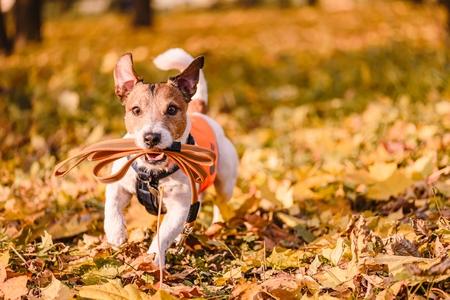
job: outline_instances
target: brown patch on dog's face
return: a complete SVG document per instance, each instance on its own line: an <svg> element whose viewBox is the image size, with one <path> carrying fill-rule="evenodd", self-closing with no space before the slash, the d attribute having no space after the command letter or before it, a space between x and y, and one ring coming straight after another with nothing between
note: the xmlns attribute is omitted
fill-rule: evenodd
<svg viewBox="0 0 450 300"><path fill-rule="evenodd" d="M187 122L187 118L186 114L188 106L188 102L177 88L169 83L160 83L154 84L138 83L132 90L125 101L125 125L129 133L137 133L147 126L150 132L154 129L161 134L160 129L154 127L163 127L169 131L172 141L181 138L186 128ZM167 143L162 143L168 148ZM163 136L161 142L165 142Z"/></svg>

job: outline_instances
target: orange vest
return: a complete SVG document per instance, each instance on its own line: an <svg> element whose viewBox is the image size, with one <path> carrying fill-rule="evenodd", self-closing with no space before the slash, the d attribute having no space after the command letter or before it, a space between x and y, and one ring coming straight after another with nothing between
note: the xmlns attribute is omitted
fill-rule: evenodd
<svg viewBox="0 0 450 300"><path fill-rule="evenodd" d="M191 125L191 134L195 140L195 144L200 147L209 149L215 153L215 161L213 166L203 168L207 171L208 175L204 182L201 183L198 192L200 193L202 192L214 183L217 171L217 165L219 153L218 152L217 140L214 132L212 128L205 118L200 115L192 114L190 115Z"/></svg>

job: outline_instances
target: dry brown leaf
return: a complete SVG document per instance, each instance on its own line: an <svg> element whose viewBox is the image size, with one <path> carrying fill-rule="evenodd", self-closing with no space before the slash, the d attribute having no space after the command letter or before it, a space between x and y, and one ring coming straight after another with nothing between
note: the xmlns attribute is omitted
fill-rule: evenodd
<svg viewBox="0 0 450 300"><path fill-rule="evenodd" d="M182 298L192 298L201 297L203 294L198 286L196 286L176 285L169 288L171 294L177 297Z"/></svg>
<svg viewBox="0 0 450 300"><path fill-rule="evenodd" d="M272 278L267 280L260 284L262 289L268 292L268 294L278 298L279 299L294 300L299 298L301 294L300 291L300 287L294 277L283 275L276 278Z"/></svg>
<svg viewBox="0 0 450 300"><path fill-rule="evenodd" d="M232 299L247 300L260 300L264 299L263 291L262 291L260 286L258 284L250 282L245 282L237 285L233 290L231 296Z"/></svg>
<svg viewBox="0 0 450 300"><path fill-rule="evenodd" d="M5 298L5 300L13 300L20 299L20 297L26 295L28 292L27 284L28 280L27 276L23 275L23 276L14 277L9 279L2 283L0 283L0 290L3 294Z"/></svg>

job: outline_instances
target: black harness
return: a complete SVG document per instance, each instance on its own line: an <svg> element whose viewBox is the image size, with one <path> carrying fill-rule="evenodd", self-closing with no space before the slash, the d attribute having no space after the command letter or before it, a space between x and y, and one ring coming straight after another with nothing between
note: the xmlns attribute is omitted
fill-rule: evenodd
<svg viewBox="0 0 450 300"><path fill-rule="evenodd" d="M138 200L151 215L158 215L159 207L159 181L173 174L180 169L176 163L168 169L158 170L150 170L144 167L138 167L136 161L131 165L137 174L136 181L136 195ZM196 220L200 206L200 202L197 201L191 205L186 222L190 223ZM181 149L181 142L173 142L172 144L167 150L179 152ZM192 135L190 133L187 140L187 144L194 145L195 141ZM163 215L168 211L164 206L160 208Z"/></svg>

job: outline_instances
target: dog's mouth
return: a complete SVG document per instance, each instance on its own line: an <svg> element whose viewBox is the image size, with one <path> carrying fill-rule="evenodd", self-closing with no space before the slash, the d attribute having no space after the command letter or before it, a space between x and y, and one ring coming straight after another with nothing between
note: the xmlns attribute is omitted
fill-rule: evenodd
<svg viewBox="0 0 450 300"><path fill-rule="evenodd" d="M147 153L149 154L145 154L145 161L151 164L159 164L164 162L167 160L167 156L163 153L158 153L152 154L154 153Z"/></svg>

